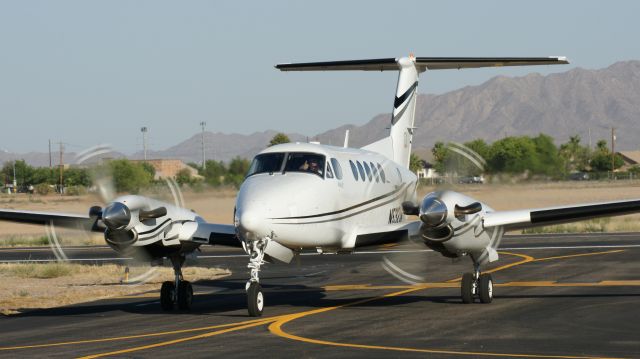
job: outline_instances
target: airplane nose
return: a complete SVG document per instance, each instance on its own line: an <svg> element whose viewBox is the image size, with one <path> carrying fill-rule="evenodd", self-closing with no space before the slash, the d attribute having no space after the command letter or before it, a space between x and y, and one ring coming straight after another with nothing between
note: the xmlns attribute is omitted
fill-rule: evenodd
<svg viewBox="0 0 640 359"><path fill-rule="evenodd" d="M243 211L239 217L239 226L243 231L252 233L257 234L262 228L262 224L264 221L259 217L255 211Z"/></svg>

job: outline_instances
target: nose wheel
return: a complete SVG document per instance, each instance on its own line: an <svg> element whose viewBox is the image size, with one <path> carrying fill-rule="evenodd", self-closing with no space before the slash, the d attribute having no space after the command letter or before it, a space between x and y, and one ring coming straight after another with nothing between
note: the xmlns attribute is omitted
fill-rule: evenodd
<svg viewBox="0 0 640 359"><path fill-rule="evenodd" d="M256 282L251 282L247 291L248 305L248 311L250 316L254 317L258 317L262 316L264 305L264 297L261 288L260 284Z"/></svg>
<svg viewBox="0 0 640 359"><path fill-rule="evenodd" d="M250 260L248 266L250 270L250 278L246 285L247 296L248 312L251 317L257 317L262 316L264 305L264 296L259 281L259 274L261 266L266 262L264 261L265 249L270 238L270 237L266 237L260 240L244 242L243 246L245 250L249 255Z"/></svg>
<svg viewBox="0 0 640 359"><path fill-rule="evenodd" d="M481 274L477 268L475 273L464 273L461 282L461 297L464 304L473 303L476 297L479 297L481 303L491 303L493 298L493 281L490 274Z"/></svg>
<svg viewBox="0 0 640 359"><path fill-rule="evenodd" d="M181 310L190 310L192 306L193 296L193 289L191 283L188 281L183 280L181 268L185 260L185 257L172 257L171 259L174 269L174 273L175 277L174 282L166 281L162 284L160 294L160 302L162 310L167 311L172 311L176 305Z"/></svg>

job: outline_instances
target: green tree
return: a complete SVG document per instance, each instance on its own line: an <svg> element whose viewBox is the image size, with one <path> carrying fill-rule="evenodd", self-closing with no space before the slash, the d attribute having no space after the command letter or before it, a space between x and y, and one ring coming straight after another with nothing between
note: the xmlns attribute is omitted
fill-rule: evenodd
<svg viewBox="0 0 640 359"><path fill-rule="evenodd" d="M18 160L14 161L6 162L5 163L2 170L2 176L6 184L7 183L13 183L14 175L14 163L15 165L15 178L18 186L28 185L33 184L33 180L34 168L26 163L24 160Z"/></svg>
<svg viewBox="0 0 640 359"><path fill-rule="evenodd" d="M152 180L154 179L156 174L156 171L155 167L151 164L147 162L142 162L141 165L143 170L149 174Z"/></svg>
<svg viewBox="0 0 640 359"><path fill-rule="evenodd" d="M135 163L125 159L109 160L108 165L113 177L115 188L117 192L137 193L142 189L150 185L153 179L152 176L142 163Z"/></svg>
<svg viewBox="0 0 640 359"><path fill-rule="evenodd" d="M416 154L412 153L411 152L409 164L409 168L412 172L416 173L423 167L422 162L422 161Z"/></svg>
<svg viewBox="0 0 640 359"><path fill-rule="evenodd" d="M585 171L589 165L590 148L580 145L581 138L577 135L571 136L567 143L560 145L559 154L564 163L564 172L567 173L577 171Z"/></svg>
<svg viewBox="0 0 640 359"><path fill-rule="evenodd" d="M484 140L480 139L477 139L472 141L464 143L464 145L470 149L475 152L481 157L486 160L487 160L490 152L490 147Z"/></svg>
<svg viewBox="0 0 640 359"><path fill-rule="evenodd" d="M534 167L530 170L535 174L540 174L548 176L558 176L562 170L563 164L562 160L558 155L558 150L550 136L542 134L539 134L538 136L532 139L536 153L536 160L534 163Z"/></svg>
<svg viewBox="0 0 640 359"><path fill-rule="evenodd" d="M291 142L289 138L286 134L282 133L277 133L271 140L268 146L270 147L271 146L284 143L288 143Z"/></svg>
<svg viewBox="0 0 640 359"><path fill-rule="evenodd" d="M250 164L249 160L238 157L235 157L229 164L227 174L225 178L225 184L234 186L237 188L239 188L249 168Z"/></svg>
<svg viewBox="0 0 640 359"><path fill-rule="evenodd" d="M227 173L227 169L225 165L222 161L206 160L206 169L204 170L199 166L199 174L204 177L205 182L213 186L219 186L222 184Z"/></svg>
<svg viewBox="0 0 640 359"><path fill-rule="evenodd" d="M179 185L183 185L187 184L188 185L193 183L193 177L191 176L191 172L188 168L184 168L177 172L176 177L176 181Z"/></svg>
<svg viewBox="0 0 640 359"><path fill-rule="evenodd" d="M64 182L66 186L80 186L89 187L91 184L91 177L88 169L71 167L64 172Z"/></svg>
<svg viewBox="0 0 640 359"><path fill-rule="evenodd" d="M34 169L32 176L33 185L42 184L52 184L50 185L56 184L59 179L58 177L59 173L57 169L45 167L38 167Z"/></svg>
<svg viewBox="0 0 640 359"><path fill-rule="evenodd" d="M434 159L434 170L441 174L444 174L446 169L446 164L445 164L447 157L449 151L446 146L443 142L437 141L431 151Z"/></svg>
<svg viewBox="0 0 640 359"><path fill-rule="evenodd" d="M612 155L607 145L607 140L599 140L597 143L596 149L592 155L590 161L592 170L597 171L604 172L612 170ZM620 155L616 154L613 158L613 164L615 169L619 168L624 165L624 161Z"/></svg>
<svg viewBox="0 0 640 359"><path fill-rule="evenodd" d="M515 174L516 173L523 173L536 167L537 163L536 147L534 142L529 137L524 136L520 137L507 137L493 143L491 147L488 163L492 172L496 173L503 172Z"/></svg>

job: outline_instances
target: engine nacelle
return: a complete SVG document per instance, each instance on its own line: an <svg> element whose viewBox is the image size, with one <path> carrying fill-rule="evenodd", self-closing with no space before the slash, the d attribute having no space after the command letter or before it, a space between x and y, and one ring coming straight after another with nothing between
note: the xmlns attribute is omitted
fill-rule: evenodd
<svg viewBox="0 0 640 359"><path fill-rule="evenodd" d="M105 239L108 245L120 252L124 251L130 247L141 247L156 243L164 247L181 246L181 240L190 239L197 229L197 222L201 220L194 212L160 201L141 196L127 195L116 199L102 211L102 221L106 227L105 234Z"/></svg>
<svg viewBox="0 0 640 359"><path fill-rule="evenodd" d="M420 235L426 245L448 257L458 257L462 255L470 255L477 261L482 263L497 260L497 254L496 250L503 233L501 228L484 229L482 219L485 213L493 211L489 206L463 194L447 190L430 193L424 197L419 207L418 214L422 223L420 229Z"/></svg>

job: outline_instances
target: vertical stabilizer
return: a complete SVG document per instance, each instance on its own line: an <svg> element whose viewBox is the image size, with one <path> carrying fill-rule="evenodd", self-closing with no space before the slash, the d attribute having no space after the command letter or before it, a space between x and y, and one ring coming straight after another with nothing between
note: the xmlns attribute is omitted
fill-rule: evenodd
<svg viewBox="0 0 640 359"><path fill-rule="evenodd" d="M412 56L398 59L399 74L390 127L390 134L392 149L392 160L408 168L413 136L418 80L419 73L415 65L415 58Z"/></svg>

